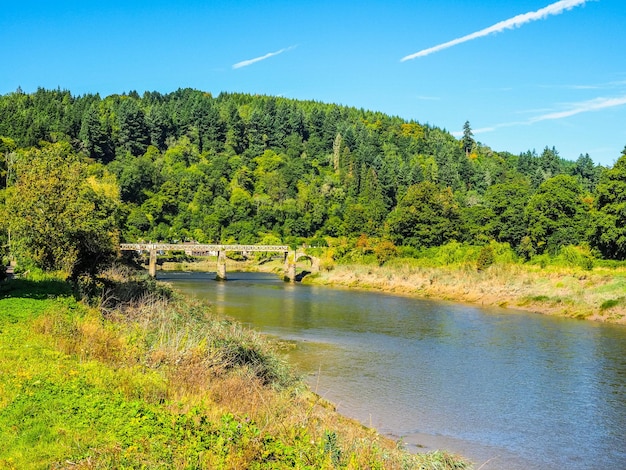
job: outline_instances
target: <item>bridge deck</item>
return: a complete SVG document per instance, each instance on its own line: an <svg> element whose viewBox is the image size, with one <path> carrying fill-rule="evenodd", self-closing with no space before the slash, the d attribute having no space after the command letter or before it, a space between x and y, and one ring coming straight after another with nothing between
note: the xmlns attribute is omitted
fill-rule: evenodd
<svg viewBox="0 0 626 470"><path fill-rule="evenodd" d="M213 244L176 244L154 243L142 243L134 244L130 243L120 244L121 251L184 251L205 252L236 251L240 252L244 251L249 252L286 252L290 251L289 246L283 245L235 245Z"/></svg>

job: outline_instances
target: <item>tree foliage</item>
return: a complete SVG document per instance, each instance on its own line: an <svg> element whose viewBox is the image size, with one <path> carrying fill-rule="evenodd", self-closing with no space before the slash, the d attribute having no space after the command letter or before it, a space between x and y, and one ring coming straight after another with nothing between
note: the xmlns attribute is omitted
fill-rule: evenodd
<svg viewBox="0 0 626 470"><path fill-rule="evenodd" d="M621 189L614 173L620 173L621 163L611 170L595 165L587 154L574 161L564 160L555 148L546 146L540 154L530 150L519 155L495 151L474 140L469 122L464 124L460 140L441 128L367 110L310 101L234 93L211 94L184 88L168 94L152 92L106 96L93 95L73 96L68 91L40 89L30 95L20 91L0 97L0 191L15 182L17 159L63 151L65 163L87 157L118 178L121 201L120 237L126 241L149 240L219 242L223 241L254 242L270 236L280 240L348 236L388 237L397 246L431 247L450 240L484 245L492 240L509 244L525 256L558 249L565 244L589 242L606 257L622 257L619 199ZM596 226L590 237L588 226Z"/></svg>
<svg viewBox="0 0 626 470"><path fill-rule="evenodd" d="M432 182L423 182L416 185L411 186L396 208L390 214L387 220L388 228L391 239L395 242L417 247L428 247L442 245L458 236L459 209L449 188L441 190Z"/></svg>
<svg viewBox="0 0 626 470"><path fill-rule="evenodd" d="M116 216L119 204L119 192L115 180L101 167L90 167L75 154L67 144L54 144L23 152L16 163L16 183L9 188L6 203L9 226L12 231L14 246L20 258L29 260L45 270L62 270L72 276L85 272L92 272L101 263L108 260L116 253L118 237Z"/></svg>
<svg viewBox="0 0 626 470"><path fill-rule="evenodd" d="M589 208L583 200L584 193L579 182L571 176L565 175L559 175L545 181L531 198L526 207L526 214L528 226L528 233L538 253L547 250L555 254L561 246L576 245L582 242L585 238L588 226L588 216Z"/></svg>
<svg viewBox="0 0 626 470"><path fill-rule="evenodd" d="M597 212L594 221L594 230L592 236L593 242L605 257L613 259L626 260L626 148L622 155L617 161L614 167L604 172L597 188L596 208Z"/></svg>

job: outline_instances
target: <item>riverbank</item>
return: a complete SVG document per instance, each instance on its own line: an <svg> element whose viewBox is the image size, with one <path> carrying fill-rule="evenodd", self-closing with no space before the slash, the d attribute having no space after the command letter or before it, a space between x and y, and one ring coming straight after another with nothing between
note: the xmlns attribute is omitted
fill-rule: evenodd
<svg viewBox="0 0 626 470"><path fill-rule="evenodd" d="M88 293L92 307L75 299L75 293L60 279L16 279L0 284L0 443L0 468L181 468L191 466L195 468L468 468L468 464L442 451L421 455L408 454L394 442L337 413L332 405L308 390L281 359L273 343L236 323L216 316L204 305L180 298L158 284L118 271L80 287L83 294Z"/></svg>
<svg viewBox="0 0 626 470"><path fill-rule="evenodd" d="M330 269L304 276L302 282L312 284L376 290L384 292L487 306L494 306L524 310L544 314L611 323L626 324L626 269L597 267L590 270L573 267L542 267L538 265L514 264L495 264L481 271L477 271L474 265L435 267L415 266L398 257L383 266L368 264L336 264ZM261 264L252 261L240 262L229 260L227 270L255 270L282 274L283 264L277 260ZM210 259L198 262L166 263L162 269L195 270L215 271L215 264Z"/></svg>
<svg viewBox="0 0 626 470"><path fill-rule="evenodd" d="M379 291L488 306L495 306L518 309L544 314L606 322L626 324L626 271L596 268L592 271L577 269L555 268L551 269L517 264L503 265L494 265L480 272L473 267L418 267L403 265L401 259L388 266L356 265L337 265L331 270L305 277L303 283L381 290Z"/></svg>

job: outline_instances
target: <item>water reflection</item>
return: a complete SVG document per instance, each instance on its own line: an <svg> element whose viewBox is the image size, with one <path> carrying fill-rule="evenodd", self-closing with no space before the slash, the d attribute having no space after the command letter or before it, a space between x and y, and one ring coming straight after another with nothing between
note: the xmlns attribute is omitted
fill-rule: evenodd
<svg viewBox="0 0 626 470"><path fill-rule="evenodd" d="M515 312L356 291L286 284L271 275L238 273L225 283L212 282L209 275L176 274L167 275L180 289L210 301L217 312L229 315L259 330L288 339L298 340L298 347L290 352L290 360L310 376L310 383L318 392L338 405L339 410L385 432L404 437L407 442L441 446L469 455L480 463L490 460L482 469L555 469L626 468L623 436L626 432L626 328Z"/></svg>

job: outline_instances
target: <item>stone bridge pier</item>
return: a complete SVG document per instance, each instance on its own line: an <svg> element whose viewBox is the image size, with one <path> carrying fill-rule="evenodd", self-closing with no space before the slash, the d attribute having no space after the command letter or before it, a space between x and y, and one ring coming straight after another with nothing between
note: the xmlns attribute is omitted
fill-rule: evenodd
<svg viewBox="0 0 626 470"><path fill-rule="evenodd" d="M218 251L217 260L216 276L215 279L219 281L227 281L226 264L226 251Z"/></svg>

